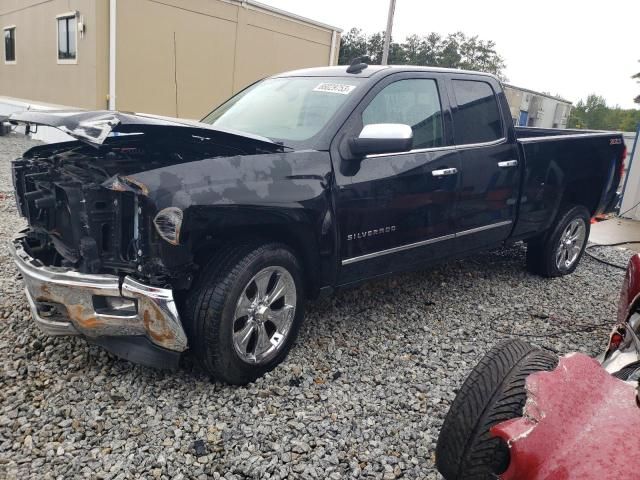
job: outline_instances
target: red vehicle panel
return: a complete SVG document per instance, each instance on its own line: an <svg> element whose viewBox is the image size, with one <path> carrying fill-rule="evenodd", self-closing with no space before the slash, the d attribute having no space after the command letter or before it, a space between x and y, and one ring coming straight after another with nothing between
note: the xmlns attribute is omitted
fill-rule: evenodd
<svg viewBox="0 0 640 480"><path fill-rule="evenodd" d="M619 480L640 478L640 458L635 454L640 448L640 410L636 403L636 389L606 372L597 361L583 354L571 354L561 358L558 366L553 372L539 372L527 377L526 384L528 395L523 417L501 423L491 429L491 433L502 438L509 444L511 458L508 469L499 477L504 480L593 480L614 479Z"/></svg>
<svg viewBox="0 0 640 480"><path fill-rule="evenodd" d="M631 310L637 302L640 297L640 255L637 254L630 258L627 268L623 285L621 290L621 294L618 309L618 322L624 322L629 316Z"/></svg>

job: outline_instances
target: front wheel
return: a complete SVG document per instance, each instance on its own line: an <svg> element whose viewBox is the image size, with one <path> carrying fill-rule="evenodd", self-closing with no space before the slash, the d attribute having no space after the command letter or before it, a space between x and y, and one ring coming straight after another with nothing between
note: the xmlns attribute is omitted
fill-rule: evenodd
<svg viewBox="0 0 640 480"><path fill-rule="evenodd" d="M546 277L557 277L572 273L577 267L586 247L590 231L590 213L584 206L576 205L566 205L559 211L556 222L548 234L541 238L532 240L527 245L527 267L530 272Z"/></svg>
<svg viewBox="0 0 640 480"><path fill-rule="evenodd" d="M185 321L191 347L198 361L209 374L228 383L242 385L252 382L272 369L285 358L294 341L304 315L304 288L300 265L295 255L287 246L276 242L262 245L249 244L233 247L215 257L205 269L196 287L187 299Z"/></svg>

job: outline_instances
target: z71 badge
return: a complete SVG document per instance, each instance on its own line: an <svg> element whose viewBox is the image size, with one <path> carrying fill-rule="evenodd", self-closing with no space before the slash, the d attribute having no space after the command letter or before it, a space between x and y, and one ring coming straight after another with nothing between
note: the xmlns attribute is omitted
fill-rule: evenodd
<svg viewBox="0 0 640 480"><path fill-rule="evenodd" d="M617 145L622 144L622 139L620 138L612 138L614 139L610 139L610 145Z"/></svg>
<svg viewBox="0 0 640 480"><path fill-rule="evenodd" d="M375 236L388 233L395 232L396 230L396 226L388 226L366 231L359 232L347 235L347 242L355 239L361 239Z"/></svg>

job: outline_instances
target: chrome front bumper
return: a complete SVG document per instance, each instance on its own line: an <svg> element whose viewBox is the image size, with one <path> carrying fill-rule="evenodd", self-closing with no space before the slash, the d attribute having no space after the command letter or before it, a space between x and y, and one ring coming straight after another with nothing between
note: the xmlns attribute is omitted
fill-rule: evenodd
<svg viewBox="0 0 640 480"><path fill-rule="evenodd" d="M24 234L19 234L9 243L12 256L24 279L27 298L35 321L42 331L50 335L82 335L90 339L99 340L104 337L136 337L145 336L153 345L176 352L187 350L187 339L174 300L172 290L145 285L128 276L121 281L118 276L105 274L83 274L67 268L45 266L42 262L28 254ZM111 305L127 305L127 308L99 308L107 302Z"/></svg>

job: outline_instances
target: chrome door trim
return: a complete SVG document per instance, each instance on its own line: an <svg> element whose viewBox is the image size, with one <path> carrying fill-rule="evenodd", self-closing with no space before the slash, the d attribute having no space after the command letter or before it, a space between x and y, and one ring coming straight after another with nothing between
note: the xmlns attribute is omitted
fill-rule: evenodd
<svg viewBox="0 0 640 480"><path fill-rule="evenodd" d="M426 240L396 247L384 250L346 259L341 262L343 266L381 256L402 251L407 250L426 245L436 243L438 242L455 238L455 234L447 235Z"/></svg>
<svg viewBox="0 0 640 480"><path fill-rule="evenodd" d="M385 255L399 252L451 239L495 228L506 226L513 223L509 220L470 229L422 241L396 247L342 260L341 265L344 266Z"/></svg>
<svg viewBox="0 0 640 480"><path fill-rule="evenodd" d="M467 230L462 231L455 234L456 237L459 237L468 235L495 228L499 228L513 223L510 219L506 221L504 221L492 224L482 226Z"/></svg>
<svg viewBox="0 0 640 480"><path fill-rule="evenodd" d="M434 152L454 150L464 150L474 148L486 147L499 145L506 142L506 138L503 137L494 141L470 144L456 145L415 149L404 152L400 152L368 155L364 158L374 158L391 156L412 154Z"/></svg>
<svg viewBox="0 0 640 480"><path fill-rule="evenodd" d="M567 139L586 138L606 137L619 138L620 134L616 132L591 132L587 133L567 134L552 135L536 137L532 137L518 138L517 142L525 144L528 143L535 143L541 141L559 141Z"/></svg>
<svg viewBox="0 0 640 480"><path fill-rule="evenodd" d="M456 145L457 150L464 150L474 148L476 148L494 146L502 144L506 142L506 137L501 138L493 141L469 144Z"/></svg>

